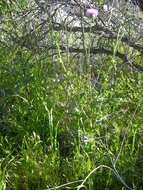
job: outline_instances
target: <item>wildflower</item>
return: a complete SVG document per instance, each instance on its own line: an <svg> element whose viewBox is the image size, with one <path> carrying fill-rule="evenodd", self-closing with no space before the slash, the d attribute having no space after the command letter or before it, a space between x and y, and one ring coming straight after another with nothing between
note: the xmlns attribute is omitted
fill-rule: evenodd
<svg viewBox="0 0 143 190"><path fill-rule="evenodd" d="M100 12L96 9L94 8L90 8L86 10L86 16L89 17L97 17L99 13Z"/></svg>

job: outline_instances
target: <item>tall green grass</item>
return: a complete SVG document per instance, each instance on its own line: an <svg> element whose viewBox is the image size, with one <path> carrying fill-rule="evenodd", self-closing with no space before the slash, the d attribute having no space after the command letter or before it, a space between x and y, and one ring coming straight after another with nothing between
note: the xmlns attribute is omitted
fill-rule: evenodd
<svg viewBox="0 0 143 190"><path fill-rule="evenodd" d="M0 144L0 189L22 189L26 190L45 189L65 189L69 187L73 189L103 190L104 189L109 190L114 189L118 190L129 188L141 190L143 187L143 155L143 141L142 137L143 117L143 76L138 73L129 71L130 69L122 65L119 60L112 61L112 57L102 58L94 70L96 78L92 78L90 66L87 73L80 72L77 68L78 61L70 59L70 66L66 64L66 56L61 55L54 61L48 56L44 59L40 58L40 55L33 56L30 51L15 47L0 48Z"/></svg>

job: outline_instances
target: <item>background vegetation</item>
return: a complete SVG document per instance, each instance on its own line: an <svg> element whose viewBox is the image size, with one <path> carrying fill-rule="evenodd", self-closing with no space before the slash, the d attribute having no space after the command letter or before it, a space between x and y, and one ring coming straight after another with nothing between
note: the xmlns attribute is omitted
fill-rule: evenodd
<svg viewBox="0 0 143 190"><path fill-rule="evenodd" d="M50 49L48 45L42 49L36 39L37 34L41 35L41 31L36 31L34 39L22 30L21 26L16 26L16 22L12 17L18 14L22 10L27 10L27 6L31 6L25 1L20 1L14 4L9 1L2 1L0 4L0 14L2 18L0 28L1 35L0 52L0 190L12 189L21 190L61 189L116 190L132 189L143 190L143 97L143 82L142 65L143 67L142 44L141 40L139 46L134 43L133 47L128 47L123 41L123 37L101 42L99 45L104 45L109 47L110 52L104 52L95 54L86 51L86 47L82 47L85 51L81 52L81 43L79 49L71 49L63 51L65 49L60 45L61 33L57 31L54 34L54 39L50 29L48 42L54 42L53 49ZM118 53L123 53L125 60L121 59ZM86 52L86 58L82 53ZM89 42L92 37L85 41ZM85 36L81 39L88 39ZM137 47L141 47L137 51Z"/></svg>

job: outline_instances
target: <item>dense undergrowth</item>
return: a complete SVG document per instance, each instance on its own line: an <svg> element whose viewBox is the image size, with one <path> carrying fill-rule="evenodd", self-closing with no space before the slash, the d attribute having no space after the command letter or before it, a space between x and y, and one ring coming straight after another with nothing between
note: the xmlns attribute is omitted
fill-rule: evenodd
<svg viewBox="0 0 143 190"><path fill-rule="evenodd" d="M47 55L45 59L32 55L30 51L24 49L20 49L16 46L8 47L1 47L0 52L0 177L0 189L22 189L26 190L47 189L65 184L62 189L69 187L72 189L107 190L122 190L128 187L139 190L143 189L143 110L142 106L143 102L143 75L133 71L126 67L118 60L103 56L99 61L98 67L95 68L94 78L89 67L86 72L79 72L77 64L71 58L70 65L66 65L66 60L63 54L62 61L57 58L55 62ZM79 186L90 172L96 168L98 169L94 173L88 177L83 186ZM74 183L65 185L70 182Z"/></svg>

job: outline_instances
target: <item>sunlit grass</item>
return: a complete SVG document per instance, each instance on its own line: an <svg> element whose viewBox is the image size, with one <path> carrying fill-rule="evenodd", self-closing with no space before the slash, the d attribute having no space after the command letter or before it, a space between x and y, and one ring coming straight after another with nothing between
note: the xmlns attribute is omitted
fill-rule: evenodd
<svg viewBox="0 0 143 190"><path fill-rule="evenodd" d="M107 63L97 67L95 72L98 73L98 84L91 77L90 72L85 74L77 69L76 61L72 61L70 67L66 65L66 58L60 56L63 64L59 64L58 73L55 63L48 57L44 60L34 58L28 51L13 49L11 56L7 54L8 49L3 50L3 54L0 54L1 59L0 68L1 72L0 79L0 94L1 98L0 105L0 110L1 114L0 119L0 168L0 189L46 189L63 185L78 189L85 189L94 190L96 186L97 190L110 189L124 189L127 187L142 189L142 165L143 159L142 140L143 108L142 110L143 97L142 78L141 74L133 73L126 69L125 72L117 65L111 62L111 58L103 60ZM80 186L85 178L91 173L84 184Z"/></svg>

